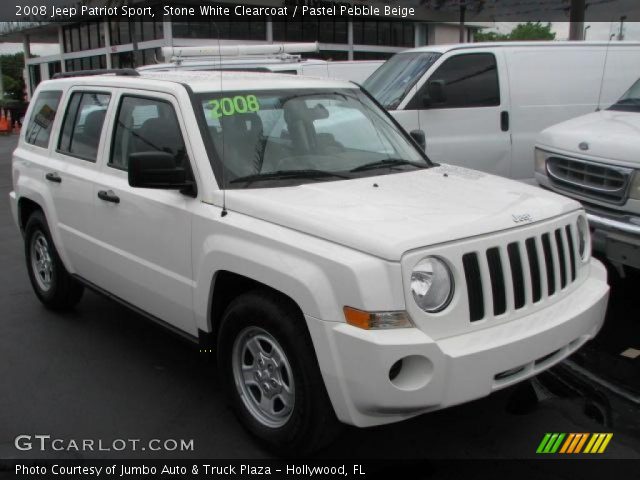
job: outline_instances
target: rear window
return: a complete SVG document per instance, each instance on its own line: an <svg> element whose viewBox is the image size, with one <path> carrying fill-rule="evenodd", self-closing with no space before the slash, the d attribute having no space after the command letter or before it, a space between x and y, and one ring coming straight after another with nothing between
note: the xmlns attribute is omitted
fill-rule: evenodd
<svg viewBox="0 0 640 480"><path fill-rule="evenodd" d="M109 103L110 95L105 93L85 92L75 92L69 101L62 128L58 151L85 160L95 162L97 158L98 148L106 112Z"/></svg>
<svg viewBox="0 0 640 480"><path fill-rule="evenodd" d="M62 91L41 91L34 101L33 109L25 131L25 141L30 144L47 149L51 133L53 124L60 100L62 95Z"/></svg>

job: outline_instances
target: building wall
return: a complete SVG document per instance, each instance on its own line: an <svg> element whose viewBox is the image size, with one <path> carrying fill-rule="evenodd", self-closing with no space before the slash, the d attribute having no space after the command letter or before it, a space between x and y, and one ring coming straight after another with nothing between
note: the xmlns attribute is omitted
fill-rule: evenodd
<svg viewBox="0 0 640 480"><path fill-rule="evenodd" d="M165 46L196 46L245 43L319 42L320 52L315 57L337 60L384 59L402 50L427 44L456 43L459 38L458 25L380 19L366 22L359 20L350 21L338 19L330 22L310 20L302 22L278 22L266 21L206 23L202 22L173 22L166 20L155 22L111 22L103 20L57 27L61 54L47 57L30 58L26 60L25 77L29 98L39 81L48 79L56 72L111 68L133 68L161 61L159 48Z"/></svg>

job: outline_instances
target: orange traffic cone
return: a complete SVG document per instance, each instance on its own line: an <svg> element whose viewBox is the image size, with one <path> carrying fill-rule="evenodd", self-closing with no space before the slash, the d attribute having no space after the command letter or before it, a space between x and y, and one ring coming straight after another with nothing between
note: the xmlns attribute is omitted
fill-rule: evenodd
<svg viewBox="0 0 640 480"><path fill-rule="evenodd" d="M4 109L0 109L0 133L6 133L9 129L9 125L5 116L5 112Z"/></svg>
<svg viewBox="0 0 640 480"><path fill-rule="evenodd" d="M19 123L17 120L14 122L13 133L18 135L20 134L21 128Z"/></svg>

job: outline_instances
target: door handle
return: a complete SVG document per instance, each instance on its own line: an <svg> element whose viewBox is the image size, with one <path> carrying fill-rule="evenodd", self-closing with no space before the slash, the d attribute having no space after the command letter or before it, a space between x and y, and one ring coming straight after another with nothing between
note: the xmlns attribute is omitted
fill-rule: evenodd
<svg viewBox="0 0 640 480"><path fill-rule="evenodd" d="M507 111L502 111L500 115L500 119L501 129L504 133L505 132L509 130L509 112Z"/></svg>
<svg viewBox="0 0 640 480"><path fill-rule="evenodd" d="M62 181L61 177L55 172L50 172L45 175L46 180L47 180L54 183L61 183Z"/></svg>
<svg viewBox="0 0 640 480"><path fill-rule="evenodd" d="M120 198L111 190L106 191L104 190L100 190L97 195L101 200L109 202L118 204L120 202Z"/></svg>

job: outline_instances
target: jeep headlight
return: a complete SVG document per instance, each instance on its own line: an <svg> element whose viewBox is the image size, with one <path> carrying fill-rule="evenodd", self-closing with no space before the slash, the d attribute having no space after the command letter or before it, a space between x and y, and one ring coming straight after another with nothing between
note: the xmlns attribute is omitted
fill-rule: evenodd
<svg viewBox="0 0 640 480"><path fill-rule="evenodd" d="M578 243L578 252L582 260L586 262L589 258L590 252L590 231L586 217L584 215L580 215L577 221Z"/></svg>
<svg viewBox="0 0 640 480"><path fill-rule="evenodd" d="M534 156L535 158L535 172L546 176L547 174L546 166L547 152L536 147Z"/></svg>
<svg viewBox="0 0 640 480"><path fill-rule="evenodd" d="M440 311L447 307L452 298L454 289L454 283L451 271L445 262L439 258L430 256L423 259L415 266L412 272L410 284L411 292L416 303L420 308L426 312L432 313Z"/></svg>
<svg viewBox="0 0 640 480"><path fill-rule="evenodd" d="M640 200L640 170L636 170L633 176L629 192L629 197L633 199Z"/></svg>

